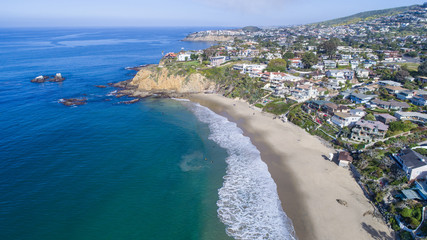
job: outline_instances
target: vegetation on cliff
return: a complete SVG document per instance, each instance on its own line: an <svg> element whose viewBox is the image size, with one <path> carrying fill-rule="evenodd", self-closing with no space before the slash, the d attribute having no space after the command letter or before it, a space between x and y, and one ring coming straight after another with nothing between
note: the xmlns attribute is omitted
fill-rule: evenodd
<svg viewBox="0 0 427 240"><path fill-rule="evenodd" d="M262 88L264 84L257 78L250 78L249 76L240 74L238 71L232 69L232 66L228 65L228 66L217 67L213 68L208 68L201 70L201 73L208 79L216 83L218 90L224 92L224 96L229 97L236 98L240 98L246 100L250 103L254 103L266 94Z"/></svg>

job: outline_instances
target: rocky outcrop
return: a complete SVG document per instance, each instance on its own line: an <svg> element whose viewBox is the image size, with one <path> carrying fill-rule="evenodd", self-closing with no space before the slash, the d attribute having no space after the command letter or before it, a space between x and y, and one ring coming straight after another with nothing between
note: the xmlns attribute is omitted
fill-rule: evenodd
<svg viewBox="0 0 427 240"><path fill-rule="evenodd" d="M198 93L208 91L213 91L215 88L215 84L207 79L199 73L194 73L187 75L180 75L171 73L166 67L161 68L159 67L153 67L151 68L145 68L139 71L133 79L126 85L130 85L132 87L136 87L135 92L142 91L154 93L175 93L179 94Z"/></svg>
<svg viewBox="0 0 427 240"><path fill-rule="evenodd" d="M48 81L51 82L61 82L65 80L64 76L63 78L61 74L62 73L57 73L56 75L52 76L47 76L41 75L31 80L31 82L36 83L43 83Z"/></svg>

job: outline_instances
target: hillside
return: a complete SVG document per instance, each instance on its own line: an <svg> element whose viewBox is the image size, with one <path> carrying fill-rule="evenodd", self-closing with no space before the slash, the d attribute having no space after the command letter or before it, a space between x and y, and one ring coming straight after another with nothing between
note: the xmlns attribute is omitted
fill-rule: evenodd
<svg viewBox="0 0 427 240"><path fill-rule="evenodd" d="M313 23L316 25L327 25L331 26L344 25L356 23L360 21L363 21L375 19L380 17L391 16L404 12L411 9L412 8L417 5L412 5L414 6L410 6L394 8L379 10L368 11L359 13L345 17L330 20L317 23Z"/></svg>

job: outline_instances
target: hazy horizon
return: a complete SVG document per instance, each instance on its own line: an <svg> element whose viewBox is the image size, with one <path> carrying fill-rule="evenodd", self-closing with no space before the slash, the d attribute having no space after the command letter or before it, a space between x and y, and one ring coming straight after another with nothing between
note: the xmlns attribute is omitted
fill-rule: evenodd
<svg viewBox="0 0 427 240"><path fill-rule="evenodd" d="M211 1L205 0L184 0L179 2L170 0L160 0L155 2L147 1L124 0L120 3L116 2L105 2L98 0L90 1L76 0L72 2L64 1L41 0L34 2L27 0L17 0L13 1L0 3L0 27L129 27L185 27L202 26L241 27L250 25L261 26L279 26L305 24L328 20L352 15L360 12L398 7L424 3L424 1L416 0L408 0L404 2L397 0L381 0L373 1L365 0L344 2L337 0L326 0L322 1L308 0L301 1L291 0L266 0L261 3L254 0L215 0Z"/></svg>

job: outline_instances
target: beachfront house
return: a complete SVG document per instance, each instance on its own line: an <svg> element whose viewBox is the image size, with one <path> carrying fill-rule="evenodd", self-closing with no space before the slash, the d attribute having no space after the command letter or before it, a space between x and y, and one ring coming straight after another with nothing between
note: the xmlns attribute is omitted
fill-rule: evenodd
<svg viewBox="0 0 427 240"><path fill-rule="evenodd" d="M426 157L420 154L409 148L404 148L406 149L402 149L399 153L395 154L392 155L392 157L402 168L405 172L409 180L411 180L425 178L427 174L427 162L426 164L427 159Z"/></svg>
<svg viewBox="0 0 427 240"><path fill-rule="evenodd" d="M353 159L350 154L349 152L345 151L341 151L338 156L338 165L342 167L348 167L351 162L352 164Z"/></svg>
<svg viewBox="0 0 427 240"><path fill-rule="evenodd" d="M403 112L399 111L395 113L395 117L401 121L409 120L416 123L426 124L427 122L427 114L422 113L418 112Z"/></svg>
<svg viewBox="0 0 427 240"><path fill-rule="evenodd" d="M352 127L351 138L352 140L362 142L369 143L384 139L386 133L388 129L388 126L381 122L377 121L371 121L360 119L360 120L356 122L353 128Z"/></svg>

